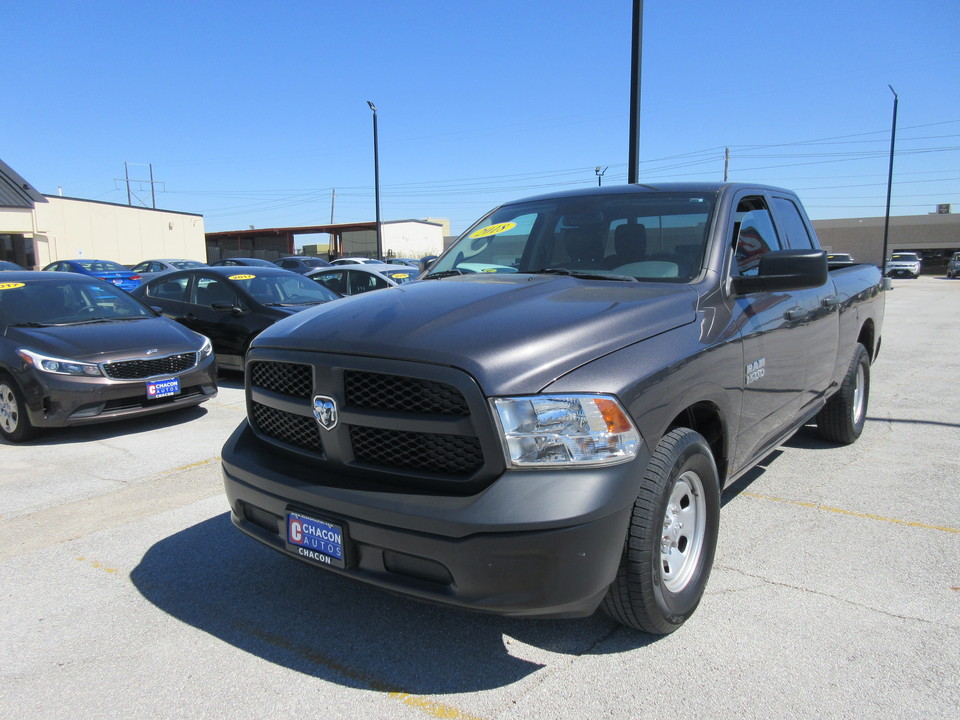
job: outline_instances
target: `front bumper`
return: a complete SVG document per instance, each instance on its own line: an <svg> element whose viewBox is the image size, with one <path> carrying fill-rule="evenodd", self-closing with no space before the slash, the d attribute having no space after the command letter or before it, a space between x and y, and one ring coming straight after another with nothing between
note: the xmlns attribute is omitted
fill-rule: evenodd
<svg viewBox="0 0 960 720"><path fill-rule="evenodd" d="M197 405L218 395L215 361L212 354L191 370L175 376L179 378L181 391L178 395L156 399L148 399L146 389L146 380L114 380L104 377L80 377L43 373L29 368L17 374L17 380L25 395L28 417L34 427L61 427L104 422L152 414Z"/></svg>
<svg viewBox="0 0 960 720"><path fill-rule="evenodd" d="M616 574L642 472L649 458L645 448L633 462L613 467L549 471L507 471L481 492L467 496L408 491L344 476L322 478L317 470L260 442L244 421L230 437L222 450L224 480L233 523L246 534L285 554L311 563L286 546L286 512L293 510L343 526L348 564L343 569L322 565L326 569L390 591L441 604L511 616L582 617L594 612Z"/></svg>
<svg viewBox="0 0 960 720"><path fill-rule="evenodd" d="M919 271L912 268L898 267L888 268L885 273L887 277L898 277L902 278L904 277L915 278L919 276Z"/></svg>

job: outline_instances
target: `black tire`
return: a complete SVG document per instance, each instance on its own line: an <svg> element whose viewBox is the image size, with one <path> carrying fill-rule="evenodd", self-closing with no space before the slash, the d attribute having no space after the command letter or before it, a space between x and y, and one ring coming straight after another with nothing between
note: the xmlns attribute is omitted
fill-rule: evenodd
<svg viewBox="0 0 960 720"><path fill-rule="evenodd" d="M827 402L816 417L818 430L822 437L832 442L845 445L853 444L861 434L866 421L870 382L870 364L869 355L865 347L857 343L852 360L840 388Z"/></svg>
<svg viewBox="0 0 960 720"><path fill-rule="evenodd" d="M10 442L20 442L28 440L37 434L37 430L30 421L26 409L26 405L23 395L16 383L8 375L0 373L0 435Z"/></svg>
<svg viewBox="0 0 960 720"><path fill-rule="evenodd" d="M712 567L718 534L720 499L718 472L709 445L701 435L690 429L678 428L667 434L658 444L644 473L643 483L634 507L617 575L602 603L603 611L614 620L626 626L656 635L669 634L681 626L695 611L702 597Z"/></svg>

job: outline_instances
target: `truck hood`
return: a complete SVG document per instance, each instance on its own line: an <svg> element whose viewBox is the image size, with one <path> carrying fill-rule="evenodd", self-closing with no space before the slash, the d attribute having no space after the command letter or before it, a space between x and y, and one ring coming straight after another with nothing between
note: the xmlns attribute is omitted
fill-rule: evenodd
<svg viewBox="0 0 960 720"><path fill-rule="evenodd" d="M383 357L457 367L473 376L487 395L537 392L547 384L582 365L620 348L695 321L698 294L686 285L584 280L563 276L516 274L475 275L420 281L339 300L279 321L255 338L253 346Z"/></svg>

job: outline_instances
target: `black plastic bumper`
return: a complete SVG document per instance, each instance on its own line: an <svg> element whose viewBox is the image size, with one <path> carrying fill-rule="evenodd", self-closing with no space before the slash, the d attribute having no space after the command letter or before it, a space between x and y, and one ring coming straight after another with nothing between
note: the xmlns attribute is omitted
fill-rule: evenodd
<svg viewBox="0 0 960 720"><path fill-rule="evenodd" d="M591 615L602 599L617 570L632 509L647 456L645 449L633 462L613 467L555 471L508 471L483 491L469 497L420 492L414 493L395 488L353 488L348 477L326 482L263 443L244 422L229 438L222 451L225 485L234 524L247 534L285 554L397 593L433 602L504 615L551 617L573 617ZM347 562L341 570L303 557L286 544L286 513L293 509L343 527Z"/></svg>

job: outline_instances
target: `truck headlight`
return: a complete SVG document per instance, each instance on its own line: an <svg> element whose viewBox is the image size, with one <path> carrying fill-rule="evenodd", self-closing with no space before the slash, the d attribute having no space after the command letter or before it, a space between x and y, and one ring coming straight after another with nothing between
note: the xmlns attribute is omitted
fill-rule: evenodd
<svg viewBox="0 0 960 720"><path fill-rule="evenodd" d="M496 411L508 462L516 467L538 467L608 465L629 461L637 455L642 441L639 433L617 399L607 395L558 395L495 398L491 401Z"/></svg>
<svg viewBox="0 0 960 720"><path fill-rule="evenodd" d="M98 365L74 360L47 356L25 349L18 349L17 353L23 361L37 370L48 373L75 376L98 377L103 376Z"/></svg>

